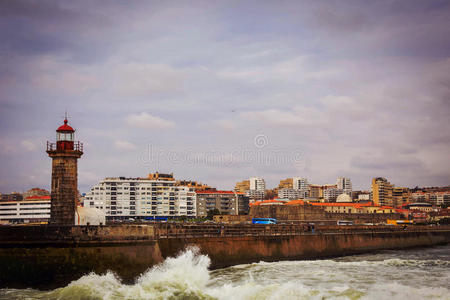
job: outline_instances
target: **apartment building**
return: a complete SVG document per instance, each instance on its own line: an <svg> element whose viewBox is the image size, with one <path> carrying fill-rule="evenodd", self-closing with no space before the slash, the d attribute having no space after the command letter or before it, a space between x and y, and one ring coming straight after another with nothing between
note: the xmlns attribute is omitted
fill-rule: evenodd
<svg viewBox="0 0 450 300"><path fill-rule="evenodd" d="M244 180L244 181L236 183L234 191L238 193L246 193L249 189L250 191L250 180Z"/></svg>
<svg viewBox="0 0 450 300"><path fill-rule="evenodd" d="M450 205L450 191L418 191L411 194L411 201L414 202L429 203L436 206L437 205Z"/></svg>
<svg viewBox="0 0 450 300"><path fill-rule="evenodd" d="M392 195L393 190L393 186L386 178L380 177L376 177L378 178L373 178L372 183L372 201L373 201L375 205L382 205L393 206L394 204L393 198Z"/></svg>
<svg viewBox="0 0 450 300"><path fill-rule="evenodd" d="M131 218L143 219L158 216L170 217L183 216L195 217L196 213L196 196L194 187L177 186L172 174L158 174L158 176L151 174L146 178L130 178L120 177L106 178L95 186L91 188L90 192L85 195L84 207L91 207L99 209L105 212L107 220L117 220Z"/></svg>
<svg viewBox="0 0 450 300"><path fill-rule="evenodd" d="M343 193L343 190L336 187L336 185L333 185L329 186L324 186L323 193L323 197L326 203L327 202L336 202L337 197Z"/></svg>
<svg viewBox="0 0 450 300"><path fill-rule="evenodd" d="M280 182L278 186L278 190L285 189L293 189L293 178L286 178L288 179L280 180Z"/></svg>
<svg viewBox="0 0 450 300"><path fill-rule="evenodd" d="M265 180L262 178L257 177L253 177L249 179L250 183L250 190L262 191L264 192L266 188Z"/></svg>
<svg viewBox="0 0 450 300"><path fill-rule="evenodd" d="M266 186L265 180L263 178L255 177L251 177L249 180L249 188L245 193L248 198L249 196L250 202L253 202L264 199L265 196Z"/></svg>
<svg viewBox="0 0 450 300"><path fill-rule="evenodd" d="M411 193L409 189L410 188L402 187L393 187L392 190L393 206L396 207L400 208L405 205L411 202Z"/></svg>
<svg viewBox="0 0 450 300"><path fill-rule="evenodd" d="M249 198L245 194L241 193L237 193L233 191L223 191L206 190L202 191L196 191L197 212L197 216L202 217L207 216L209 210L210 211L216 209L221 213L219 214L231 215L248 214L249 206Z"/></svg>
<svg viewBox="0 0 450 300"><path fill-rule="evenodd" d="M345 193L351 197L352 197L352 184L350 178L342 177L338 177L337 179L336 186L337 184L337 189L339 189L343 191L343 193Z"/></svg>
<svg viewBox="0 0 450 300"><path fill-rule="evenodd" d="M371 194L369 193L360 193L357 198L357 201L360 202L366 202L371 201Z"/></svg>
<svg viewBox="0 0 450 300"><path fill-rule="evenodd" d="M17 192L14 192L10 194L0 194L0 202L5 201L20 201L24 199L23 195L22 194Z"/></svg>
<svg viewBox="0 0 450 300"><path fill-rule="evenodd" d="M0 202L0 221L3 223L27 223L44 222L48 222L50 218L50 207L51 203L50 196L35 196L33 197L29 197L24 200L16 201L4 201Z"/></svg>
<svg viewBox="0 0 450 300"><path fill-rule="evenodd" d="M249 189L251 190L246 190L248 191L244 194L250 199L250 202L254 202L256 201L263 200L265 196L265 191L255 190Z"/></svg>
<svg viewBox="0 0 450 300"><path fill-rule="evenodd" d="M317 198L315 199L322 198L323 198L323 186L314 184L310 184L309 189L309 196L312 198Z"/></svg>
<svg viewBox="0 0 450 300"><path fill-rule="evenodd" d="M293 189L307 191L309 190L309 183L307 179L306 178L298 177L294 177L293 180Z"/></svg>
<svg viewBox="0 0 450 300"><path fill-rule="evenodd" d="M286 199L291 200L300 199L300 191L292 188L283 188L278 190L278 198L281 199Z"/></svg>

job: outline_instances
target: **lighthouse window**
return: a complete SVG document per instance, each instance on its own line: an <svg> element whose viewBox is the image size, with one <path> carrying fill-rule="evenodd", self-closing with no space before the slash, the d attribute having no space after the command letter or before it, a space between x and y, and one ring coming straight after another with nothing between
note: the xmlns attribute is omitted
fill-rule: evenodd
<svg viewBox="0 0 450 300"><path fill-rule="evenodd" d="M58 132L57 135L57 140L62 141L72 141L73 139L73 133L68 133Z"/></svg>

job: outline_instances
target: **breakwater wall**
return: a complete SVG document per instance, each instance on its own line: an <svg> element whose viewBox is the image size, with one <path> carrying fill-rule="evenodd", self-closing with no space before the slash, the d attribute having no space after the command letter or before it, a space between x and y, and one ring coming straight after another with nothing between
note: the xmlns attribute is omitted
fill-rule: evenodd
<svg viewBox="0 0 450 300"><path fill-rule="evenodd" d="M115 272L126 282L130 282L150 267L161 262L167 257L173 256L190 246L198 246L202 254L207 254L211 259L213 268L219 268L242 263L300 259L313 259L353 254L385 249L395 249L413 247L429 246L450 243L450 227L412 227L405 230L401 227L383 226L375 227L353 226L343 227L331 226L317 227L313 233L306 226L292 225L250 225L246 226L202 225L158 224L157 225L91 226L54 227L48 226L0 227L0 288L9 287L20 287L54 288L64 285L90 272L103 273L110 269Z"/></svg>

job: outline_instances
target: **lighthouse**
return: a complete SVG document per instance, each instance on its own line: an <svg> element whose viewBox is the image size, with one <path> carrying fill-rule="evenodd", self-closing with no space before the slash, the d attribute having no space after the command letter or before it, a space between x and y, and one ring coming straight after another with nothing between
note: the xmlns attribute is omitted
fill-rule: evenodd
<svg viewBox="0 0 450 300"><path fill-rule="evenodd" d="M83 155L83 144L78 141L74 141L74 135L75 131L72 127L68 125L68 121L65 117L64 122L56 131L56 143L47 142L47 153L52 159L51 199L51 210L50 225L75 225L75 220L76 206L78 194L77 177L77 160Z"/></svg>

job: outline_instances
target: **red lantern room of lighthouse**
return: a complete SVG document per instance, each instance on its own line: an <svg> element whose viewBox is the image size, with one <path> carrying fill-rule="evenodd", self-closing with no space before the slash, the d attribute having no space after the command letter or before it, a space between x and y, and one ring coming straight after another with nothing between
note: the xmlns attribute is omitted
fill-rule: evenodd
<svg viewBox="0 0 450 300"><path fill-rule="evenodd" d="M57 150L74 150L74 133L75 131L71 126L67 125L68 121L69 120L65 119L64 124L59 127L56 132L57 132L57 138L56 136L57 144Z"/></svg>
<svg viewBox="0 0 450 300"><path fill-rule="evenodd" d="M68 122L66 117L63 124L56 130L57 136L56 143L47 142L47 153L52 159L52 172L51 195L51 209L50 224L57 225L74 225L77 199L78 195L77 178L77 160L83 155L83 145L80 141L74 142L74 134L75 130L67 124Z"/></svg>
<svg viewBox="0 0 450 300"><path fill-rule="evenodd" d="M56 143L47 142L47 152L52 151L57 151L63 153L68 150L67 154L71 152L69 151L73 151L82 152L78 154L82 154L83 150L83 143L79 142L80 141L74 142L74 135L75 131L72 127L67 124L68 122L67 117L64 121L64 124L59 127L56 131Z"/></svg>

